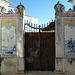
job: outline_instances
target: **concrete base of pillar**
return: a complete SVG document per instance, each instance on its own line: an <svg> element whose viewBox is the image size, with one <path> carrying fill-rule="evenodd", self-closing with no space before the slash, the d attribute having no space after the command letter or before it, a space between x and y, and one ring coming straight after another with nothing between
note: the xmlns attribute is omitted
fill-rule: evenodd
<svg viewBox="0 0 75 75"><path fill-rule="evenodd" d="M64 74L64 72L62 71L55 71L55 74Z"/></svg>
<svg viewBox="0 0 75 75"><path fill-rule="evenodd" d="M1 72L2 74L9 73L17 73L17 58L4 58L1 63Z"/></svg>
<svg viewBox="0 0 75 75"><path fill-rule="evenodd" d="M22 58L20 57L18 58L3 58L3 60L1 62L1 74L5 74L12 73L10 74L14 73L16 74L17 73L24 73L24 60L22 56Z"/></svg>
<svg viewBox="0 0 75 75"><path fill-rule="evenodd" d="M18 57L17 60L17 73L24 73L24 66L25 62L24 64L24 58L22 57Z"/></svg>

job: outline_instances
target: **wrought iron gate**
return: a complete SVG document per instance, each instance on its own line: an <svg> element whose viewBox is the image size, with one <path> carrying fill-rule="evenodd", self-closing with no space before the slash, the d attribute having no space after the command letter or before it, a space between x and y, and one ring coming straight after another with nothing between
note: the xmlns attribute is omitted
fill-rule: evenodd
<svg viewBox="0 0 75 75"><path fill-rule="evenodd" d="M25 32L25 66L26 70L31 71L50 71L53 70L51 71L55 70L55 32L40 32L40 29L39 32Z"/></svg>

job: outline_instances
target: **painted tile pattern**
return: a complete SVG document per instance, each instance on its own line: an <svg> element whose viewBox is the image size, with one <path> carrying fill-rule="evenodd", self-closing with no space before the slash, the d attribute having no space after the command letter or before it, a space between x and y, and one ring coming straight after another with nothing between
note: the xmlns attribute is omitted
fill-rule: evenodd
<svg viewBox="0 0 75 75"><path fill-rule="evenodd" d="M64 46L65 48L64 55L67 57L75 57L75 18L70 17L68 18L64 18L64 26L65 32L64 30L65 36L65 42Z"/></svg>
<svg viewBox="0 0 75 75"><path fill-rule="evenodd" d="M7 20L2 20L1 22L2 36L2 51L1 49L2 56L7 57L12 57L10 56L14 57L15 56L16 57L17 50L16 49L17 44L17 40L15 32L16 32L16 26L15 28L16 22L15 20L5 19Z"/></svg>
<svg viewBox="0 0 75 75"><path fill-rule="evenodd" d="M1 21L0 23L0 55L1 57L1 53L2 45L2 32L1 25Z"/></svg>

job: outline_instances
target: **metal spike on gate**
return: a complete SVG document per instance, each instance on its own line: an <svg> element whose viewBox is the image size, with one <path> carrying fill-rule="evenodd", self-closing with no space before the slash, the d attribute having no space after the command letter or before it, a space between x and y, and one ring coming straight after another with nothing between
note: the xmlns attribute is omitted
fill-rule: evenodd
<svg viewBox="0 0 75 75"><path fill-rule="evenodd" d="M43 25L42 23L42 27L43 29Z"/></svg>
<svg viewBox="0 0 75 75"><path fill-rule="evenodd" d="M37 23L36 25L35 29L36 27L36 33L37 31Z"/></svg>
<svg viewBox="0 0 75 75"><path fill-rule="evenodd" d="M31 22L31 26L32 28L32 24Z"/></svg>
<svg viewBox="0 0 75 75"><path fill-rule="evenodd" d="M42 31L43 33L43 28L44 28L42 23Z"/></svg>
<svg viewBox="0 0 75 75"><path fill-rule="evenodd" d="M36 29L38 26L38 24L36 24Z"/></svg>
<svg viewBox="0 0 75 75"><path fill-rule="evenodd" d="M52 21L53 23L53 18Z"/></svg>
<svg viewBox="0 0 75 75"><path fill-rule="evenodd" d="M31 32L32 30L32 22L31 24Z"/></svg>
<svg viewBox="0 0 75 75"><path fill-rule="evenodd" d="M35 31L35 23L34 25L34 33Z"/></svg>
<svg viewBox="0 0 75 75"><path fill-rule="evenodd" d="M47 25L48 27L48 22Z"/></svg>
<svg viewBox="0 0 75 75"><path fill-rule="evenodd" d="M46 24L44 24L44 27L46 27Z"/></svg>
<svg viewBox="0 0 75 75"><path fill-rule="evenodd" d="M39 33L40 31L40 24L39 26Z"/></svg>
<svg viewBox="0 0 75 75"><path fill-rule="evenodd" d="M50 25L50 20L49 23Z"/></svg>

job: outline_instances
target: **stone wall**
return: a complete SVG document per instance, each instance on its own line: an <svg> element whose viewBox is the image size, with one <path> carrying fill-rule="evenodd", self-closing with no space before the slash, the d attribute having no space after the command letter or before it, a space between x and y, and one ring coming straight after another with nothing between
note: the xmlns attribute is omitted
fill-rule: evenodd
<svg viewBox="0 0 75 75"><path fill-rule="evenodd" d="M1 16L0 17L0 25L1 29L0 27L1 31L1 35L0 33L1 38L0 42L1 40L1 57L16 57L17 55L17 48L16 50L17 44L17 27L18 23L17 20L18 22L17 15L11 15L13 14L7 15L6 14Z"/></svg>
<svg viewBox="0 0 75 75"><path fill-rule="evenodd" d="M2 62L1 63L1 72L2 74L9 73L14 73L12 72L17 73L17 58L4 58Z"/></svg>
<svg viewBox="0 0 75 75"><path fill-rule="evenodd" d="M67 75L74 75L75 73L75 66L74 68L75 64L75 10L70 9L67 11L65 11L65 9L63 5L62 6L59 2L54 6L56 7L54 7L56 12L55 15L55 30L56 40L55 38L56 42L55 41L56 49L56 61L55 68L56 66L55 71L57 73L65 73Z"/></svg>
<svg viewBox="0 0 75 75"><path fill-rule="evenodd" d="M1 41L0 39L1 43L0 41L1 46L0 44L1 48L0 47L1 60L2 58L1 63L1 73L6 73L15 71L13 72L17 72L16 68L17 70L17 30L18 22L18 18L17 14L4 14L0 16L0 31L1 29L0 37Z"/></svg>
<svg viewBox="0 0 75 75"><path fill-rule="evenodd" d="M24 22L23 15L22 10L23 12L24 11L24 7L20 2L20 6L19 4L18 8L16 8L15 13L13 13L10 11L7 13L0 14L0 55L1 55L0 59L2 59L1 62L1 72L2 74L13 73L24 73L24 40L23 42L24 37L23 39L24 36L23 27L24 29L23 25L24 27L23 22L24 24L23 20ZM20 9L21 11L19 11Z"/></svg>

